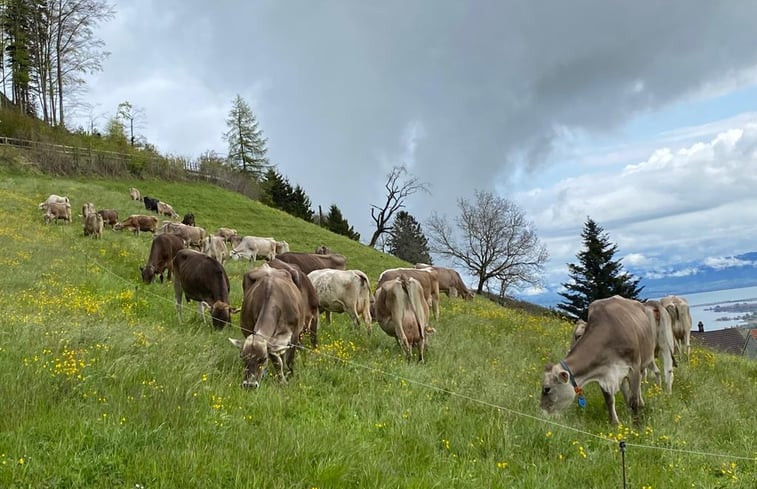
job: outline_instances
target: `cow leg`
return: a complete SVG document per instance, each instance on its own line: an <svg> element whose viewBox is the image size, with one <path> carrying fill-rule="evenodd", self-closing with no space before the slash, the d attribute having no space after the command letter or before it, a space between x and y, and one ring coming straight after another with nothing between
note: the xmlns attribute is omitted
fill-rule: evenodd
<svg viewBox="0 0 757 489"><path fill-rule="evenodd" d="M175 302L177 310L178 320L180 324L182 321L182 302L183 290L180 282L178 279L174 281L174 290Z"/></svg>
<svg viewBox="0 0 757 489"><path fill-rule="evenodd" d="M309 329L310 333L310 338L312 348L317 348L317 333L320 321L320 314L316 312L316 313L311 320Z"/></svg>
<svg viewBox="0 0 757 489"><path fill-rule="evenodd" d="M203 301L199 301L198 304L198 312L202 318L203 324L207 324L207 319L204 313L205 311L205 307L210 307Z"/></svg>
<svg viewBox="0 0 757 489"><path fill-rule="evenodd" d="M284 361L280 355L271 353L270 356L272 363L278 374L279 380L286 385L287 381L284 372Z"/></svg>
<svg viewBox="0 0 757 489"><path fill-rule="evenodd" d="M603 389L602 390L603 396L607 407L611 424L615 425L619 425L619 420L616 412L615 405L615 399L614 393L609 392Z"/></svg>
<svg viewBox="0 0 757 489"><path fill-rule="evenodd" d="M353 308L345 308L345 310L348 310L354 326L357 330L358 329L360 325L360 321L359 317L357 313L356 307L351 307Z"/></svg>
<svg viewBox="0 0 757 489"><path fill-rule="evenodd" d="M328 324L331 325L332 323L331 315L331 311L327 310L325 310L325 316Z"/></svg>

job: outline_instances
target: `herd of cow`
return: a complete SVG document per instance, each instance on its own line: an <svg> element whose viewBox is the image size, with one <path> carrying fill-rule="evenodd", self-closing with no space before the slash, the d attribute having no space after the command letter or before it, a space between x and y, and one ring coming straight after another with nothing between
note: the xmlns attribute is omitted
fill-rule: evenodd
<svg viewBox="0 0 757 489"><path fill-rule="evenodd" d="M631 409L634 420L638 420L639 409L644 406L641 390L642 375L653 373L659 385L664 380L666 392L671 393L673 378L673 367L677 366L675 355L690 354L690 333L692 323L689 306L685 299L671 295L656 301L641 302L617 296L593 301L589 307L587 321L578 321L574 328L572 345L564 359L556 364L547 364L542 380L541 409L550 414L563 410L578 396L579 405L585 405L582 389L588 383L597 382L602 391L612 424L618 424L619 420L615 408L614 396L620 389L627 405ZM656 355L663 368L662 376L655 360Z"/></svg>
<svg viewBox="0 0 757 489"><path fill-rule="evenodd" d="M178 318L182 321L182 301L196 301L204 323L209 310L212 325L218 329L231 324L232 314L239 313L243 339L229 339L240 350L244 368L242 386L256 388L268 363L283 383L292 372L295 353L307 332L313 347L317 346L317 334L322 311L330 324L332 313L347 313L356 327L363 323L369 334L373 320L378 322L384 332L395 338L409 360L413 358L413 348L417 351L418 361L423 362L429 332L434 331L429 325L430 312L438 319L440 292L470 300L473 296L456 271L448 268L419 264L412 268L387 269L379 276L376 291L372 295L370 280L363 271L346 269L346 258L321 245L312 253L290 252L288 243L271 237L239 236L234 229L221 227L212 235L195 225L194 214L186 214L181 222L166 219L159 228L157 216L133 214L119 223L117 211L110 209L97 211L91 202L82 206L84 234L100 238L105 222L115 230L130 229L136 234L142 231L154 233L146 264L140 267L142 280L149 284L157 278L163 283L163 274L173 281L175 302ZM243 297L241 308L234 307L229 303L230 282L223 264L228 257L253 261L260 257L266 260L263 264L246 272L242 280ZM45 211L44 222L62 220L71 223L70 200L64 196L52 195L38 207ZM146 209L176 220L179 216L170 205L140 193L136 188L130 188L129 193L132 200L142 201Z"/></svg>

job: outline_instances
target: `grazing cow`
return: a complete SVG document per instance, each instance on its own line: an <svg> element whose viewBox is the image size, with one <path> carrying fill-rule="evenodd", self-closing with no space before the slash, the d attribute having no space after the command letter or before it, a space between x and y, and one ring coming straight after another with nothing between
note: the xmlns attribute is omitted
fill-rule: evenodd
<svg viewBox="0 0 757 489"><path fill-rule="evenodd" d="M238 244L239 241L241 241L241 238L234 243L234 239L239 237L237 234L237 230L235 229L221 227L216 231L215 236L221 237L226 241L231 243L234 245Z"/></svg>
<svg viewBox="0 0 757 489"><path fill-rule="evenodd" d="M96 213L96 209L93 203L87 202L82 207L82 216L85 220L87 216L91 214L95 214Z"/></svg>
<svg viewBox="0 0 757 489"><path fill-rule="evenodd" d="M663 373L665 381L665 388L667 393L672 393L673 372L673 368L676 364L674 357L674 339L672 327L672 321L668 311L659 301L650 300L644 303L650 312L656 334L655 356L659 359L663 367ZM653 362L649 369L654 373L658 385L661 385L661 376L657 365Z"/></svg>
<svg viewBox="0 0 757 489"><path fill-rule="evenodd" d="M274 259L267 262L271 267L288 271L292 277L293 281L300 292L303 306L304 320L304 331L309 332L311 344L313 348L317 347L317 334L320 323L319 304L319 298L316 290L308 276L301 271L298 267L282 261L278 259Z"/></svg>
<svg viewBox="0 0 757 489"><path fill-rule="evenodd" d="M420 282L424 290L425 297L431 308L434 314L434 318L438 320L439 312L439 282L437 272L432 269L396 268L386 270L379 275L378 283L379 285L385 281L393 279L403 275L414 278Z"/></svg>
<svg viewBox="0 0 757 489"><path fill-rule="evenodd" d="M51 194L45 201L39 204L38 208L41 210L46 210L49 204L55 203L64 204L70 204L69 198L65 196L60 196L55 194Z"/></svg>
<svg viewBox="0 0 757 489"><path fill-rule="evenodd" d="M246 388L258 388L269 358L282 383L286 383L285 367L292 374L295 352L303 326L303 317L300 291L296 287L289 272L285 270L272 268L266 263L245 274L244 294L240 324L245 340L229 338L230 342L241 350L240 355L244 363L244 370L242 386Z"/></svg>
<svg viewBox="0 0 757 489"><path fill-rule="evenodd" d="M68 223L72 223L71 210L71 206L67 203L50 203L45 206L46 211L43 217L45 223L55 220L56 224L58 220L63 220Z"/></svg>
<svg viewBox="0 0 757 489"><path fill-rule="evenodd" d="M143 203L146 210L155 211L153 212L158 212L158 207L159 199L152 198L148 196L144 196L143 199Z"/></svg>
<svg viewBox="0 0 757 489"><path fill-rule="evenodd" d="M266 260L270 260L276 257L276 241L272 238L268 237L244 236L238 243L234 245L230 253L231 257L236 260L242 258L246 258L252 261L256 261L258 256L264 256Z"/></svg>
<svg viewBox="0 0 757 489"><path fill-rule="evenodd" d="M131 200L137 201L141 201L142 197L140 192L137 188L131 187L130 189L129 187L129 192Z"/></svg>
<svg viewBox="0 0 757 489"><path fill-rule="evenodd" d="M306 275L313 271L326 268L344 270L346 265L346 260L344 256L339 254L322 255L316 254L296 252L289 252L278 255L279 259L290 264L298 266Z"/></svg>
<svg viewBox="0 0 757 489"><path fill-rule="evenodd" d="M93 212L89 212L84 218L83 228L84 236L92 235L96 239L102 238L103 224L103 219L101 215L97 213Z"/></svg>
<svg viewBox="0 0 757 489"><path fill-rule="evenodd" d="M112 227L118 222L118 211L111 209L104 209L96 212L101 215L103 219L104 223Z"/></svg>
<svg viewBox="0 0 757 489"><path fill-rule="evenodd" d="M206 232L204 228L193 226L189 226L181 223L177 223L169 221L164 221L158 231L159 234L169 233L179 235L187 244L187 245L201 249L203 241L206 235Z"/></svg>
<svg viewBox="0 0 757 489"><path fill-rule="evenodd" d="M229 280L224 268L218 261L199 252L189 249L182 249L177 252L173 262L174 284L174 294L178 317L180 322L182 321L182 294L188 302L192 300L198 301L198 308L204 322L207 323L204 313L205 308L210 309L213 326L217 329L221 329L227 324L231 324L231 314L239 311L229 305Z"/></svg>
<svg viewBox="0 0 757 489"><path fill-rule="evenodd" d="M320 245L315 249L315 253L318 254L325 255L332 254L332 251L328 247L324 245Z"/></svg>
<svg viewBox="0 0 757 489"><path fill-rule="evenodd" d="M275 254L278 255L288 252L289 252L289 245L287 241L281 240L283 241L275 241Z"/></svg>
<svg viewBox="0 0 757 489"><path fill-rule="evenodd" d="M434 266L422 263L417 263L414 268L421 269L432 269L436 271L439 282L439 290L446 293L448 297L456 297L459 295L466 300L471 300L473 297L473 293L467 288L458 272L453 269L442 267Z"/></svg>
<svg viewBox="0 0 757 489"><path fill-rule="evenodd" d="M193 213L189 213L185 214L181 222L183 224L191 226L195 226L195 217Z"/></svg>
<svg viewBox="0 0 757 489"><path fill-rule="evenodd" d="M652 313L641 302L616 296L592 302L589 307L587 323L583 334L561 362L547 365L542 380L541 409L550 414L563 410L579 395L579 404L584 405L582 389L587 383L598 382L603 393L611 424L619 424L615 407L615 395L619 389L633 413L634 421L638 419L639 409L644 405L641 393L641 370L654 362L656 334Z"/></svg>
<svg viewBox="0 0 757 489"><path fill-rule="evenodd" d="M162 215L168 216L172 218L177 218L180 216L174 210L170 204L160 201L159 201L157 205L157 214Z"/></svg>
<svg viewBox="0 0 757 489"><path fill-rule="evenodd" d="M325 312L327 321L331 325L331 313L346 313L350 316L355 327L359 327L361 316L365 323L367 332L370 333L371 318L370 305L371 300L369 279L363 271L356 270L319 269L311 272L307 275L318 294L320 311Z"/></svg>
<svg viewBox="0 0 757 489"><path fill-rule="evenodd" d="M148 284L152 283L156 275L160 277L160 282L163 283L163 272L167 270L167 280L171 280L173 269L173 260L178 251L185 248L184 241L178 236L171 234L162 234L154 237L152 242L146 266L140 266L140 270L143 282Z"/></svg>
<svg viewBox="0 0 757 489"><path fill-rule="evenodd" d="M689 304L684 298L672 295L668 295L660 300L661 304L668 310L672 321L672 329L675 340L675 350L679 355L683 355L683 347L685 347L685 352L687 359L690 354L690 338L692 323L690 312Z"/></svg>
<svg viewBox="0 0 757 489"><path fill-rule="evenodd" d="M424 352L427 341L427 331L429 312L429 306L425 299L422 286L415 278L401 276L394 279L386 281L377 288L372 308L376 320L387 334L396 338L398 343L405 353L409 362L412 358L412 347L418 348L418 363L424 362Z"/></svg>
<svg viewBox="0 0 757 489"><path fill-rule="evenodd" d="M138 235L140 231L148 231L154 233L156 232L158 219L154 216L140 215L132 215L121 222L114 225L114 230L128 229L132 230L133 233Z"/></svg>
<svg viewBox="0 0 757 489"><path fill-rule="evenodd" d="M228 257L228 251L225 240L218 236L206 236L202 241L202 252L214 258L222 264Z"/></svg>

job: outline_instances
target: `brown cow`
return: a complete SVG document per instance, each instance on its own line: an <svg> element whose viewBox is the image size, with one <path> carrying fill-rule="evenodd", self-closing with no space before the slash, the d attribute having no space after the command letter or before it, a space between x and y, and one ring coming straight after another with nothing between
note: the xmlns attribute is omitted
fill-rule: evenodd
<svg viewBox="0 0 757 489"><path fill-rule="evenodd" d="M173 269L173 260L178 251L185 248L184 241L178 236L171 234L162 234L154 237L152 242L147 264L140 267L140 270L143 282L148 284L152 283L157 274L163 284L163 272L167 270L167 280L171 280Z"/></svg>
<svg viewBox="0 0 757 489"><path fill-rule="evenodd" d="M231 315L239 310L229 305L229 280L224 268L218 261L197 251L189 249L182 249L177 252L173 261L174 283L174 295L179 321L182 321L182 294L188 302L192 300L198 301L198 308L204 322L207 322L204 313L205 308L210 309L213 326L217 329L221 329L227 324L231 324Z"/></svg>
<svg viewBox="0 0 757 489"><path fill-rule="evenodd" d="M175 234L181 237L188 245L201 249L202 247L203 241L207 233L203 227L190 226L180 223L168 221L163 221L159 231L160 234L167 233Z"/></svg>
<svg viewBox="0 0 757 489"><path fill-rule="evenodd" d="M132 215L121 222L114 225L114 230L128 229L132 230L133 233L138 235L140 231L148 231L154 233L156 232L158 220L156 216L138 215Z"/></svg>
<svg viewBox="0 0 757 489"><path fill-rule="evenodd" d="M448 297L455 297L460 296L466 300L470 300L473 298L473 294L466 286L458 272L453 269L444 267L434 266L422 263L417 263L415 266L416 269L432 269L436 271L439 282L439 290L446 293Z"/></svg>
<svg viewBox="0 0 757 489"><path fill-rule="evenodd" d="M547 365L542 379L541 408L550 414L563 410L579 395L579 403L584 402L582 390L587 383L598 382L603 393L611 423L618 425L619 421L615 408L615 395L620 389L636 420L639 410L644 405L641 393L641 370L654 362L656 339L655 321L651 311L638 301L623 298L617 295L609 298L597 300L590 304L587 323L584 332L562 361L554 365Z"/></svg>
<svg viewBox="0 0 757 489"><path fill-rule="evenodd" d="M372 307L375 318L386 333L396 338L398 343L407 356L408 360L412 359L412 348L416 347L418 351L418 362L422 363L424 359L424 352L427 341L427 331L429 312L429 307L424 297L422 286L415 278L401 276L382 283L377 289Z"/></svg>
<svg viewBox="0 0 757 489"><path fill-rule="evenodd" d="M402 276L412 277L419 281L423 287L426 299L432 309L435 319L438 319L439 313L439 282L436 271L432 269L397 268L385 270L379 277L378 284L379 285L386 281Z"/></svg>
<svg viewBox="0 0 757 489"><path fill-rule="evenodd" d="M46 210L43 218L46 224L53 220L57 223L58 220L62 220L68 223L72 223L71 210L71 206L67 203L56 203L48 203L45 208Z"/></svg>
<svg viewBox="0 0 757 489"><path fill-rule="evenodd" d="M288 270L271 268L267 263L246 273L244 279L244 296L240 324L245 340L229 338L230 342L241 350L240 354L244 363L244 373L242 386L246 388L255 388L259 387L264 368L270 359L281 381L286 384L285 367L289 374L293 373L293 365L295 353L304 324L303 317L303 306L300 292L292 280L292 276Z"/></svg>
<svg viewBox="0 0 757 489"><path fill-rule="evenodd" d="M305 274L297 267L289 264L278 259L273 259L267 263L272 267L289 271L295 284L299 290L301 295L302 303L304 307L303 311L305 315L304 320L304 331L308 331L312 347L317 347L317 334L320 323L319 304L319 298L315 288L309 277Z"/></svg>
<svg viewBox="0 0 757 489"><path fill-rule="evenodd" d="M319 269L330 268L344 270L346 265L346 260L344 256L339 254L322 255L309 253L295 252L287 252L277 256L281 260L287 263L297 266L306 274Z"/></svg>
<svg viewBox="0 0 757 489"><path fill-rule="evenodd" d="M118 222L118 211L111 209L104 209L96 212L101 215L103 219L104 224L106 224L112 227Z"/></svg>

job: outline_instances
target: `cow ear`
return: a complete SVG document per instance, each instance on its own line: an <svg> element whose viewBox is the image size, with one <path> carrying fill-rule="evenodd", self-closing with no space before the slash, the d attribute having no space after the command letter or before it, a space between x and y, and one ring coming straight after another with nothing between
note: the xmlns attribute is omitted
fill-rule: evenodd
<svg viewBox="0 0 757 489"><path fill-rule="evenodd" d="M570 376L568 372L564 370L563 370L558 373L558 380L562 383L568 383L570 379Z"/></svg>
<svg viewBox="0 0 757 489"><path fill-rule="evenodd" d="M244 341L237 339L232 338L228 338L231 343L231 344L235 346L241 350L244 344Z"/></svg>

